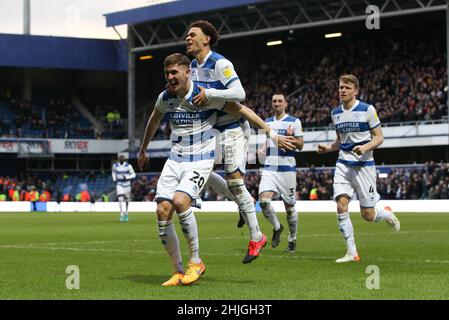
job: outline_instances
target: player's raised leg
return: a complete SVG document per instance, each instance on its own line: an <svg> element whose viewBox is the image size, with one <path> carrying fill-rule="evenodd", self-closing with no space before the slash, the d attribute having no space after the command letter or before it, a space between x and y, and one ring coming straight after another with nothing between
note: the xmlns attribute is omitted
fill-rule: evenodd
<svg viewBox="0 0 449 320"><path fill-rule="evenodd" d="M224 167L226 174L226 179L228 187L234 197L234 200L238 205L249 231L250 239L247 252L241 263L250 263L259 256L260 251L266 244L266 237L260 231L255 209L254 201L251 195L248 191L244 183L243 173L245 172L247 148L244 133L241 127L229 129L221 133L221 145L224 162Z"/></svg>
<svg viewBox="0 0 449 320"><path fill-rule="evenodd" d="M365 207L361 207L361 212L362 216L365 220L369 222L373 222L378 223L376 222L384 221L397 232L401 231L400 230L400 221L392 211L390 207L382 208L378 206L373 208Z"/></svg>
<svg viewBox="0 0 449 320"><path fill-rule="evenodd" d="M397 232L400 231L400 221L392 211L390 207L383 208L376 204L380 197L377 192L376 183L376 171L375 166L371 166L367 167L363 167L356 169L357 174L354 179L354 185L359 197L362 217L367 221L376 223L379 222L384 221Z"/></svg>
<svg viewBox="0 0 449 320"><path fill-rule="evenodd" d="M220 175L214 172L213 171L210 175L209 179L206 184L206 188L210 188L218 194L223 195L227 200L231 201L235 201L234 196L229 189L228 185L225 179ZM239 210L239 220L237 226L239 229L246 223L243 217L240 208ZM192 206L201 208L199 202L200 198L196 198L193 203Z"/></svg>
<svg viewBox="0 0 449 320"><path fill-rule="evenodd" d="M259 256L260 251L266 244L266 237L260 230L256 215L253 198L246 188L243 178L240 174L236 173L230 175L227 181L230 189L234 195L236 203L238 204L244 220L249 229L250 237L250 241L248 245L248 250L242 262L245 263L250 263Z"/></svg>
<svg viewBox="0 0 449 320"><path fill-rule="evenodd" d="M215 192L223 195L227 200L234 201L234 196L230 190L226 181L222 176L214 172L213 171L210 175L208 180L206 184L206 188L208 187L215 191Z"/></svg>

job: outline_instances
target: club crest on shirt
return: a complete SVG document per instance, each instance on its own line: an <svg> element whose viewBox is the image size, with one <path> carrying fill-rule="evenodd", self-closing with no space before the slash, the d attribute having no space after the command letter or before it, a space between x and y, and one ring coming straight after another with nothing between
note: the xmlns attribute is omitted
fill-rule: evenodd
<svg viewBox="0 0 449 320"><path fill-rule="evenodd" d="M223 73L226 78L230 78L232 75L232 69L230 67L226 67L223 72Z"/></svg>

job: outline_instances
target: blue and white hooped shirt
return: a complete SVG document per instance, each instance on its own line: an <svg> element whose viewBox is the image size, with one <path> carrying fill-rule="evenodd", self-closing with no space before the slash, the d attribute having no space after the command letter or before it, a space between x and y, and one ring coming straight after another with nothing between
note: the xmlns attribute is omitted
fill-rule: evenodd
<svg viewBox="0 0 449 320"><path fill-rule="evenodd" d="M354 166L374 166L373 151L369 151L362 155L358 155L352 151L355 146L366 144L371 141L372 137L370 130L371 130L381 125L374 106L358 100L357 99L355 105L347 110L341 105L331 111L331 117L336 131L340 137L340 149L337 163L341 163Z"/></svg>

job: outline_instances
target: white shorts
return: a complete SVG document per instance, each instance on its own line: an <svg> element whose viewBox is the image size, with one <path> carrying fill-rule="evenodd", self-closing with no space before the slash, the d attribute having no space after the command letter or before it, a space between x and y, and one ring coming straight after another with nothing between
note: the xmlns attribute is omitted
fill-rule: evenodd
<svg viewBox="0 0 449 320"><path fill-rule="evenodd" d="M296 185L296 172L291 171L283 172L274 171L266 170L262 170L262 177L259 186L259 195L264 192L273 192L280 196L284 201L290 205L295 205L296 201L295 197Z"/></svg>
<svg viewBox="0 0 449 320"><path fill-rule="evenodd" d="M116 187L117 197L120 196L124 196L125 198L125 200L131 200L131 186L125 186L117 185Z"/></svg>
<svg viewBox="0 0 449 320"><path fill-rule="evenodd" d="M177 191L183 192L189 195L192 200L197 198L209 178L209 177L214 165L214 159L196 161L192 162L179 162L169 159L165 163L159 179L157 185L155 200L156 202L164 200L172 201L175 193Z"/></svg>
<svg viewBox="0 0 449 320"><path fill-rule="evenodd" d="M251 134L251 128L249 123L246 119L245 121L241 123L241 127L243 131L245 139L249 142Z"/></svg>
<svg viewBox="0 0 449 320"><path fill-rule="evenodd" d="M357 197L360 202L360 206L366 208L374 208L380 197L377 192L376 183L376 170L375 166L350 166L337 162L334 175L334 185L333 183L334 195L333 197L335 201L340 195L346 195L353 199L355 191Z"/></svg>
<svg viewBox="0 0 449 320"><path fill-rule="evenodd" d="M246 166L248 149L249 142L244 133L241 127L236 127L238 128L228 129L221 133L217 141L217 147L218 160L221 160L224 166L225 173L229 174L234 172L239 171L244 174L246 170Z"/></svg>

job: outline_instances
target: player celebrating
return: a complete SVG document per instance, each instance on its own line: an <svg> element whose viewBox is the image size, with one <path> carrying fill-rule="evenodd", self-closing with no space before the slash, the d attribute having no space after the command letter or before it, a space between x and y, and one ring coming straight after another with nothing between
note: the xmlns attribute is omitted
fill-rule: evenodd
<svg viewBox="0 0 449 320"><path fill-rule="evenodd" d="M191 23L186 38L186 49L188 54L195 57L191 64L191 78L200 87L200 92L192 101L199 106L205 105L208 100L215 99L221 101L230 101L239 102L245 100L245 92L231 62L218 53L211 51L211 47L217 44L219 37L218 30L210 23L203 20L198 20ZM216 128L221 132L218 142L221 150L226 176L226 183L233 196L234 200L238 205L248 227L250 235L250 240L247 253L241 262L248 263L257 258L261 249L266 245L266 238L262 233L259 228L253 199L245 186L243 176L245 170L248 145L248 138L245 134L244 128L249 129L248 123L243 121L241 115L232 115L222 111L218 111ZM219 192L224 190L224 184L220 175L214 175L208 183L215 190Z"/></svg>
<svg viewBox="0 0 449 320"><path fill-rule="evenodd" d="M205 266L199 256L199 249L198 230L196 220L191 208L192 202L201 191L209 177L215 162L216 130L212 128L216 122L216 110L220 110L254 119L254 124L264 128L264 122L250 109L235 103L228 103L218 100L210 100L207 106L199 107L193 104L193 97L201 91L190 79L189 59L181 54L172 54L165 59L164 66L165 75L169 89L160 94L146 127L143 141L139 153L139 166L142 170L147 161L146 150L164 114L168 113L172 131L172 139L173 144L169 158L165 164L158 181L156 198L159 235L175 269L174 275L167 281L162 286L188 285L196 282L205 271ZM184 275L178 237L172 223L172 217L175 210L178 215L182 229L190 248L190 262L187 270ZM280 136L277 141L284 141ZM269 128L265 126L267 133Z"/></svg>
<svg viewBox="0 0 449 320"><path fill-rule="evenodd" d="M120 212L120 221L123 222L123 221L128 222L128 203L131 198L131 180L137 177L132 166L132 165L125 161L124 155L119 155L118 160L113 166L112 171L112 176L113 180L116 184L117 197L119 202ZM125 210L123 210L123 203L125 200Z"/></svg>
<svg viewBox="0 0 449 320"><path fill-rule="evenodd" d="M296 174L296 164L294 151L286 151L278 149L272 141L267 141L266 156L262 173L262 177L259 186L259 199L262 210L265 217L273 227L273 232L271 246L275 249L279 244L281 235L283 228L278 219L271 203L272 198L276 194L282 198L286 210L289 229L288 245L285 252L295 252L296 248L297 226L298 222L297 213L295 208ZM288 115L286 109L288 105L284 94L280 93L275 93L272 97L272 106L276 115L265 120L268 125L279 134L293 136L295 137L295 147L300 151L303 147L304 143L301 123L299 119Z"/></svg>
<svg viewBox="0 0 449 320"><path fill-rule="evenodd" d="M396 231L400 231L400 223L398 219L389 207L381 208L375 206L380 197L376 189L376 173L373 152L383 141L383 135L375 108L371 105L356 99L359 87L359 80L353 75L342 75L339 80L339 93L341 105L332 110L331 114L333 123L336 129L336 138L330 145L319 144L317 153L325 153L340 150L334 174L334 199L337 203L337 216L339 228L345 240L347 251L345 256L335 261L341 263L360 260L355 243L353 226L348 211L348 204L355 190L360 202L361 215L366 220L372 222L386 221Z"/></svg>

